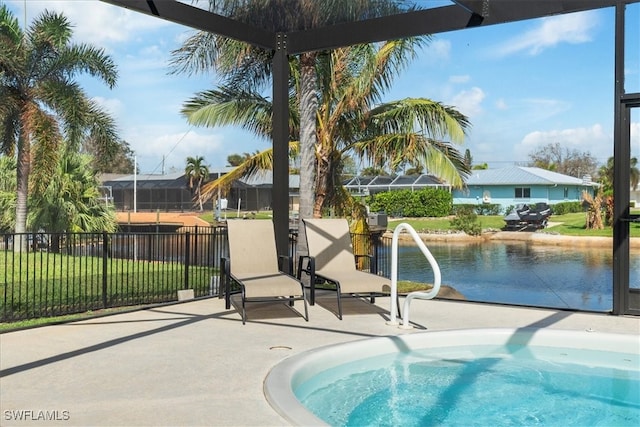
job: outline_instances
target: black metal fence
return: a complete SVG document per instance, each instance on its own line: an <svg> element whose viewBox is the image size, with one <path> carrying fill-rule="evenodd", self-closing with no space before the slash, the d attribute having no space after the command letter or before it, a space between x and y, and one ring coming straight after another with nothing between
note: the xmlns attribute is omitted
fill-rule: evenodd
<svg viewBox="0 0 640 427"><path fill-rule="evenodd" d="M219 265L220 259L228 254L226 227L185 227L176 232L130 233L50 233L0 234L0 322L7 322L35 318L57 316L116 307L146 305L176 301L180 290L192 289L195 298L214 296L222 297ZM354 254L371 256L363 259L358 268L388 275L390 263L389 243L378 234L353 235ZM289 235L289 254L294 262L298 232L293 228ZM27 251L14 251L14 246L19 244L21 238L27 241ZM292 262L292 274L296 273L297 263Z"/></svg>
<svg viewBox="0 0 640 427"><path fill-rule="evenodd" d="M226 250L226 229L219 227L194 227L182 229L179 233L54 233L0 234L0 321L6 322L24 319L55 316L121 306L130 306L169 302L178 299L177 290L193 289L195 298L219 294L219 263ZM27 241L27 251L14 251L14 245L19 245L21 238Z"/></svg>

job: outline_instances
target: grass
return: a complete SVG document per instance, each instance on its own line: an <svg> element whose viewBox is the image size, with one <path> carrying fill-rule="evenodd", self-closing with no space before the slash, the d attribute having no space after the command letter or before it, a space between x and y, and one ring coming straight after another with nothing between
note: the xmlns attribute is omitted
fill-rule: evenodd
<svg viewBox="0 0 640 427"><path fill-rule="evenodd" d="M601 236L612 237L613 232L611 227L606 227L601 230L589 230L585 229L586 218L584 213L572 213L563 215L552 215L549 220L553 223L561 223L542 231L546 232L572 236ZM393 229L399 224L404 222L410 225L418 232L446 232L453 231L451 227L451 222L449 218L425 218L421 219L393 219L388 221L388 228ZM503 228L505 224L503 216L478 216L483 230L498 230ZM640 237L640 224L636 223L630 223L630 233L631 237Z"/></svg>
<svg viewBox="0 0 640 427"><path fill-rule="evenodd" d="M83 320L94 318L107 315L121 313L139 309L143 306L125 306L121 307L116 307L98 310L90 310L85 312L51 317L45 317L23 320L12 322L0 323L0 334L2 333L25 329L57 324Z"/></svg>
<svg viewBox="0 0 640 427"><path fill-rule="evenodd" d="M241 211L239 212L234 210L230 210L222 214L222 219L226 218L229 219L245 218L256 219L273 219L273 211L261 211L247 212ZM216 222L214 216L214 212L208 212L198 216L202 219L212 224Z"/></svg>
<svg viewBox="0 0 640 427"><path fill-rule="evenodd" d="M185 267L180 263L167 263L114 259L108 258L104 274L100 257L80 257L44 252L24 254L17 258L14 253L2 251L0 255L0 278L2 282L2 303L0 307L2 318L15 320L46 317L51 318L60 314L104 309L104 299L108 307L125 306L173 301L177 298L177 290L183 289L185 281ZM210 277L215 273L214 269L206 267L189 266L189 288L193 288L196 295L202 295L208 292ZM106 278L106 289L103 288L103 278Z"/></svg>

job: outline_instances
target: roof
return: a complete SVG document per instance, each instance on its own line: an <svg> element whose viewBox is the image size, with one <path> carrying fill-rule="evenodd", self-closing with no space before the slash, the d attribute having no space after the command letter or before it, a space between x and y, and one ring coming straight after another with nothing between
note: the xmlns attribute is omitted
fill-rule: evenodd
<svg viewBox="0 0 640 427"><path fill-rule="evenodd" d="M157 0L102 0L109 3L201 30L249 43L254 46L272 51L284 47L291 54L332 49L338 47L430 34L435 34L464 29L613 6L621 0L526 1L496 0L398 0L393 3L394 7L381 10L379 2L371 1L368 9L358 10L357 6L348 10L353 13L344 16L336 13L335 3L331 1L302 2L275 0L263 0L259 3L265 12L259 15L243 13L242 7L227 12L221 8L234 2L205 2ZM244 2L236 2L235 5L252 6L251 0ZM310 11L315 19L305 19ZM638 0L622 0L630 3Z"/></svg>
<svg viewBox="0 0 640 427"><path fill-rule="evenodd" d="M556 184L565 185L577 185L598 186L598 184L591 181L590 177L578 178L535 167L528 167L515 166L499 169L473 170L466 182L467 186L490 185L552 185Z"/></svg>
<svg viewBox="0 0 640 427"><path fill-rule="evenodd" d="M118 224L123 225L131 224L139 225L160 224L165 225L174 224L180 226L210 226L211 224L194 214L171 213L149 212L117 212L116 215Z"/></svg>
<svg viewBox="0 0 640 427"><path fill-rule="evenodd" d="M259 172L250 177L246 178L242 178L237 181L241 184L237 186L244 188L251 188L260 187L269 188L273 186L273 175L272 171L268 170L263 171ZM299 188L300 182L300 175L289 175L289 188Z"/></svg>
<svg viewBox="0 0 640 427"><path fill-rule="evenodd" d="M429 187L450 187L434 176L425 174L413 175L385 176L373 176L375 177L361 176L355 177L345 181L344 185L347 189L354 190L371 190L410 189L417 189Z"/></svg>

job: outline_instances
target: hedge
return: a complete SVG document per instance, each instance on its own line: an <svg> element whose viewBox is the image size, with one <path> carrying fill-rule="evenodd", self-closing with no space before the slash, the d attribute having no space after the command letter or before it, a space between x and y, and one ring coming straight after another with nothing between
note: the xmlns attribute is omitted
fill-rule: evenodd
<svg viewBox="0 0 640 427"><path fill-rule="evenodd" d="M376 193L367 197L366 202L369 207L371 212L383 212L392 217L443 217L449 215L452 209L453 201L452 194L445 190L429 188L425 188L417 191L405 190L399 190Z"/></svg>

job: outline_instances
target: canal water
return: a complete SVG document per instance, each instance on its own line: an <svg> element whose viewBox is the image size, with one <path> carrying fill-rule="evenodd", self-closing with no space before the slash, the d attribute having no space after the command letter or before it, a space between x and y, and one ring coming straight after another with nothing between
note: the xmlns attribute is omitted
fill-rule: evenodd
<svg viewBox="0 0 640 427"><path fill-rule="evenodd" d="M521 242L498 243L490 242L464 244L456 243L426 242L427 246L437 261L441 271L442 285L450 285L464 295L467 300L558 308L566 308L595 311L612 311L612 254L609 248L588 249L567 247L533 245ZM399 246L398 279L433 283L433 272L420 250L414 245ZM632 251L630 262L630 283L632 288L640 288L640 253Z"/></svg>

